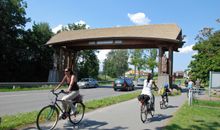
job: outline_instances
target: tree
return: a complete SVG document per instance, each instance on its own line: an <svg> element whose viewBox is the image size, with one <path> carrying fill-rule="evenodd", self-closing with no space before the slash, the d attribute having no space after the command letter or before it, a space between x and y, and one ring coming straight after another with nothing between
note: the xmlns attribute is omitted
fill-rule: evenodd
<svg viewBox="0 0 220 130"><path fill-rule="evenodd" d="M215 31L214 33L212 28L204 28L204 29L200 31L199 35L197 37L198 42L197 42L193 48L193 50L196 50L197 52L198 53L193 56L194 60L192 60L189 66L190 72L189 74L191 79L195 80L198 78L202 80L203 83L208 83L209 75L209 71L220 71L220 31Z"/></svg>
<svg viewBox="0 0 220 130"><path fill-rule="evenodd" d="M149 51L149 55L147 59L147 63L145 64L147 64L147 68L151 70L152 75L154 75L154 70L157 66L157 64L158 64L156 60L157 56L157 49L150 49Z"/></svg>
<svg viewBox="0 0 220 130"><path fill-rule="evenodd" d="M132 66L133 64L135 68L134 69L135 73L135 77L133 78L136 78L136 70L138 70L139 74L141 69L144 69L144 66L146 66L146 59L147 61L145 53L146 52L142 49L134 49L133 51L132 49L130 53L131 57L130 55L131 59L130 63ZM138 73L138 77L140 77L140 73L139 75Z"/></svg>
<svg viewBox="0 0 220 130"><path fill-rule="evenodd" d="M124 74L128 69L128 51L126 50L113 50L107 54L107 59L105 59L104 63L103 72L108 75L112 77L124 76Z"/></svg>
<svg viewBox="0 0 220 130"><path fill-rule="evenodd" d="M89 77L97 78L98 76L99 66L99 62L97 57L95 53L96 53L96 50L82 50L78 53L77 58L77 65L78 79ZM64 27L59 31L57 32L59 33L63 31L68 31L73 30L71 31L78 30L86 29L86 24L78 24L72 23L74 24L68 24L68 26Z"/></svg>
<svg viewBox="0 0 220 130"><path fill-rule="evenodd" d="M98 77L99 66L99 62L94 50L82 50L84 51L80 51L79 55L79 59L77 63L78 68L79 72L78 70L78 75L79 79L87 77L91 77L96 78Z"/></svg>
<svg viewBox="0 0 220 130"><path fill-rule="evenodd" d="M26 3L21 0L1 0L0 5L0 47L0 71L1 75L0 77L0 81L14 81L17 79L14 74L17 72L16 66L19 66L19 55L18 51L23 48L19 47L23 47L22 38L25 31L24 32L24 27L27 22L31 20L30 19L25 17L26 14L25 9L27 7Z"/></svg>
<svg viewBox="0 0 220 130"><path fill-rule="evenodd" d="M37 81L47 81L48 79L49 70L52 68L53 59L52 56L54 51L53 50L53 49L47 46L45 46L46 42L51 38L53 34L51 28L50 28L48 23L42 23L44 22L36 24L35 22L34 25L33 24L32 29L27 30L26 34L25 32L23 43L25 43L24 49L25 48L23 55L19 56L21 57L23 62L21 62L22 66L24 66L22 71L19 73L26 76L23 76L24 79L22 80ZM27 78L27 76L30 77L31 78Z"/></svg>

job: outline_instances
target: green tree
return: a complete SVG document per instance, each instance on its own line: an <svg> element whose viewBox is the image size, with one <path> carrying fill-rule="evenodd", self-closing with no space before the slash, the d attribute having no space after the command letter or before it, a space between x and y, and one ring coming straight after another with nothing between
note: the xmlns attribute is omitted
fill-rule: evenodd
<svg viewBox="0 0 220 130"><path fill-rule="evenodd" d="M77 63L78 68L79 72L78 70L78 75L79 79L88 77L97 78L98 76L99 66L99 62L94 50L82 50L84 51L80 51L79 55L79 59Z"/></svg>
<svg viewBox="0 0 220 130"><path fill-rule="evenodd" d="M150 49L149 52L149 56L148 56L146 64L147 64L147 68L150 70L151 70L152 75L154 75L154 70L157 66L157 64L158 64L156 60L157 56L157 49Z"/></svg>
<svg viewBox="0 0 220 130"><path fill-rule="evenodd" d="M42 23L44 22L36 24L35 22L34 25L33 24L32 29L27 30L25 36L24 34L23 42L25 45L24 47L25 49L20 57L22 58L21 63L23 67L20 73L22 75L26 75L24 76L23 76L23 80L27 81L47 81L48 77L49 71L52 67L53 60L52 57L53 53L53 49L47 46L45 46L46 42L51 38L53 34L51 29L48 23Z"/></svg>
<svg viewBox="0 0 220 130"><path fill-rule="evenodd" d="M124 76L124 74L128 69L128 51L126 50L113 50L107 54L107 59L105 59L104 63L103 72L108 75L112 77Z"/></svg>
<svg viewBox="0 0 220 130"><path fill-rule="evenodd" d="M77 63L77 67L78 79L89 77L97 78L98 77L99 67L99 61L96 55L97 50L81 50L78 54L77 59L78 59ZM86 24L78 24L72 23L74 24L68 24L68 26L64 27L59 31L57 32L59 33L63 31L68 31L73 30L71 31L78 30L86 29Z"/></svg>
<svg viewBox="0 0 220 130"><path fill-rule="evenodd" d="M193 56L194 60L192 60L189 66L190 72L190 78L193 78L191 79L196 80L197 78L201 79L203 83L208 83L209 75L209 71L220 71L220 32L219 30L214 32L212 28L204 28L204 29L200 31L198 36L197 37L198 42L197 42L193 48L193 50L198 51L196 52L198 53Z"/></svg>
<svg viewBox="0 0 220 130"><path fill-rule="evenodd" d="M136 78L136 71L137 69L139 73L142 68L143 70L146 65L146 59L147 61L146 56L144 49L133 49L135 50L131 50L130 55L131 61L130 59L130 64L133 65L134 65L135 77L133 78ZM138 77L140 77L140 74L138 74Z"/></svg>
<svg viewBox="0 0 220 130"><path fill-rule="evenodd" d="M17 77L15 77L15 73L17 73L17 69L16 66L19 66L20 57L18 56L20 55L19 51L21 51L23 46L22 38L25 31L24 32L24 27L27 22L31 20L30 19L25 17L26 14L25 9L28 5L22 0L1 0L0 3L0 47L0 73L1 73L0 77L0 81L6 81L4 82L12 81L16 81Z"/></svg>

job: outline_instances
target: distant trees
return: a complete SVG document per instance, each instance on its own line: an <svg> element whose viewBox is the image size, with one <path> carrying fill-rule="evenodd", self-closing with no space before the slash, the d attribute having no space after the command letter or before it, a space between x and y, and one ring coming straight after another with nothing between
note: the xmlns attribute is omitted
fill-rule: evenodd
<svg viewBox="0 0 220 130"><path fill-rule="evenodd" d="M103 69L103 73L108 75L112 77L124 76L125 73L128 69L128 57L129 59L128 51L126 50L110 50L112 51L107 54L107 59L105 59Z"/></svg>
<svg viewBox="0 0 220 130"><path fill-rule="evenodd" d="M136 70L138 70L139 73L141 69L145 69L146 67L147 60L146 51L145 53L144 49L133 49L135 50L131 50L130 53L130 59L131 57L130 62L131 63L129 64L134 65L134 69L136 75ZM140 77L140 74L138 74L138 77ZM133 78L136 78L136 76L135 74L135 77Z"/></svg>
<svg viewBox="0 0 220 130"><path fill-rule="evenodd" d="M156 60L157 58L157 49L149 49L149 54L147 58L146 64L148 69L152 71L151 72L154 76L154 69L157 67L158 63Z"/></svg>
<svg viewBox="0 0 220 130"><path fill-rule="evenodd" d="M157 49L146 49L148 50L142 49L133 49L135 50L131 50L130 57L131 58L130 63L132 65L134 65L135 72L136 74L136 69L137 69L139 73L141 71L139 70L144 70L149 69L154 76L154 70L157 66L157 64L158 64L156 60L157 56ZM140 77L140 74L137 76Z"/></svg>
<svg viewBox="0 0 220 130"><path fill-rule="evenodd" d="M194 60L192 60L189 66L190 70L190 75L192 79L196 80L196 78L202 79L201 80L206 84L209 79L209 71L220 71L220 30L214 31L213 32L213 28L203 28L199 33L199 34L196 39L198 40L198 41L193 48L193 50L196 50L197 52L198 53L193 56Z"/></svg>

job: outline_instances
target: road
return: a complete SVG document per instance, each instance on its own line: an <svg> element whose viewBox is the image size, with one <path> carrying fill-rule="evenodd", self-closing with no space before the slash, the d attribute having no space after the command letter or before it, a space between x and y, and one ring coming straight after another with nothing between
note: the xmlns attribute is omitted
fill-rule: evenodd
<svg viewBox="0 0 220 130"><path fill-rule="evenodd" d="M52 97L51 92L50 94L49 90L38 90L34 91L29 91L9 92L0 92L0 116L7 115L12 115L18 113L26 112L30 112L36 110L40 110L43 106L47 105L51 102L50 100ZM88 101L89 100L102 98L104 97L115 96L123 94L129 93L131 92L119 91L115 92L112 88L111 86L103 86L96 88L84 89L80 89L80 93L83 95L84 101Z"/></svg>
<svg viewBox="0 0 220 130"><path fill-rule="evenodd" d="M77 129L82 130L162 130L164 127L173 116L176 111L180 108L187 99L185 93L179 96L169 97L169 107L166 109L160 109L159 106L159 102L161 98L159 96L155 98L156 107L155 116L152 118L146 123L142 123L140 117L140 104L137 99L135 99L110 106L109 107L101 108L91 112L85 114L84 118L80 124L76 126L73 126L66 121L68 120L60 120L57 125L55 129L56 130L73 130ZM26 126L28 127L21 129L24 130L36 130L36 127L34 123L32 126Z"/></svg>

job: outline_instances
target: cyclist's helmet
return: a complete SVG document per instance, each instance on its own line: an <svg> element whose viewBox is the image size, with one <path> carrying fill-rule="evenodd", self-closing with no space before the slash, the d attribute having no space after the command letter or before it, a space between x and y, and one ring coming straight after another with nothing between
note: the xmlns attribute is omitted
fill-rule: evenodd
<svg viewBox="0 0 220 130"><path fill-rule="evenodd" d="M164 88L168 88L169 86L168 82L167 84L166 82L164 85Z"/></svg>

